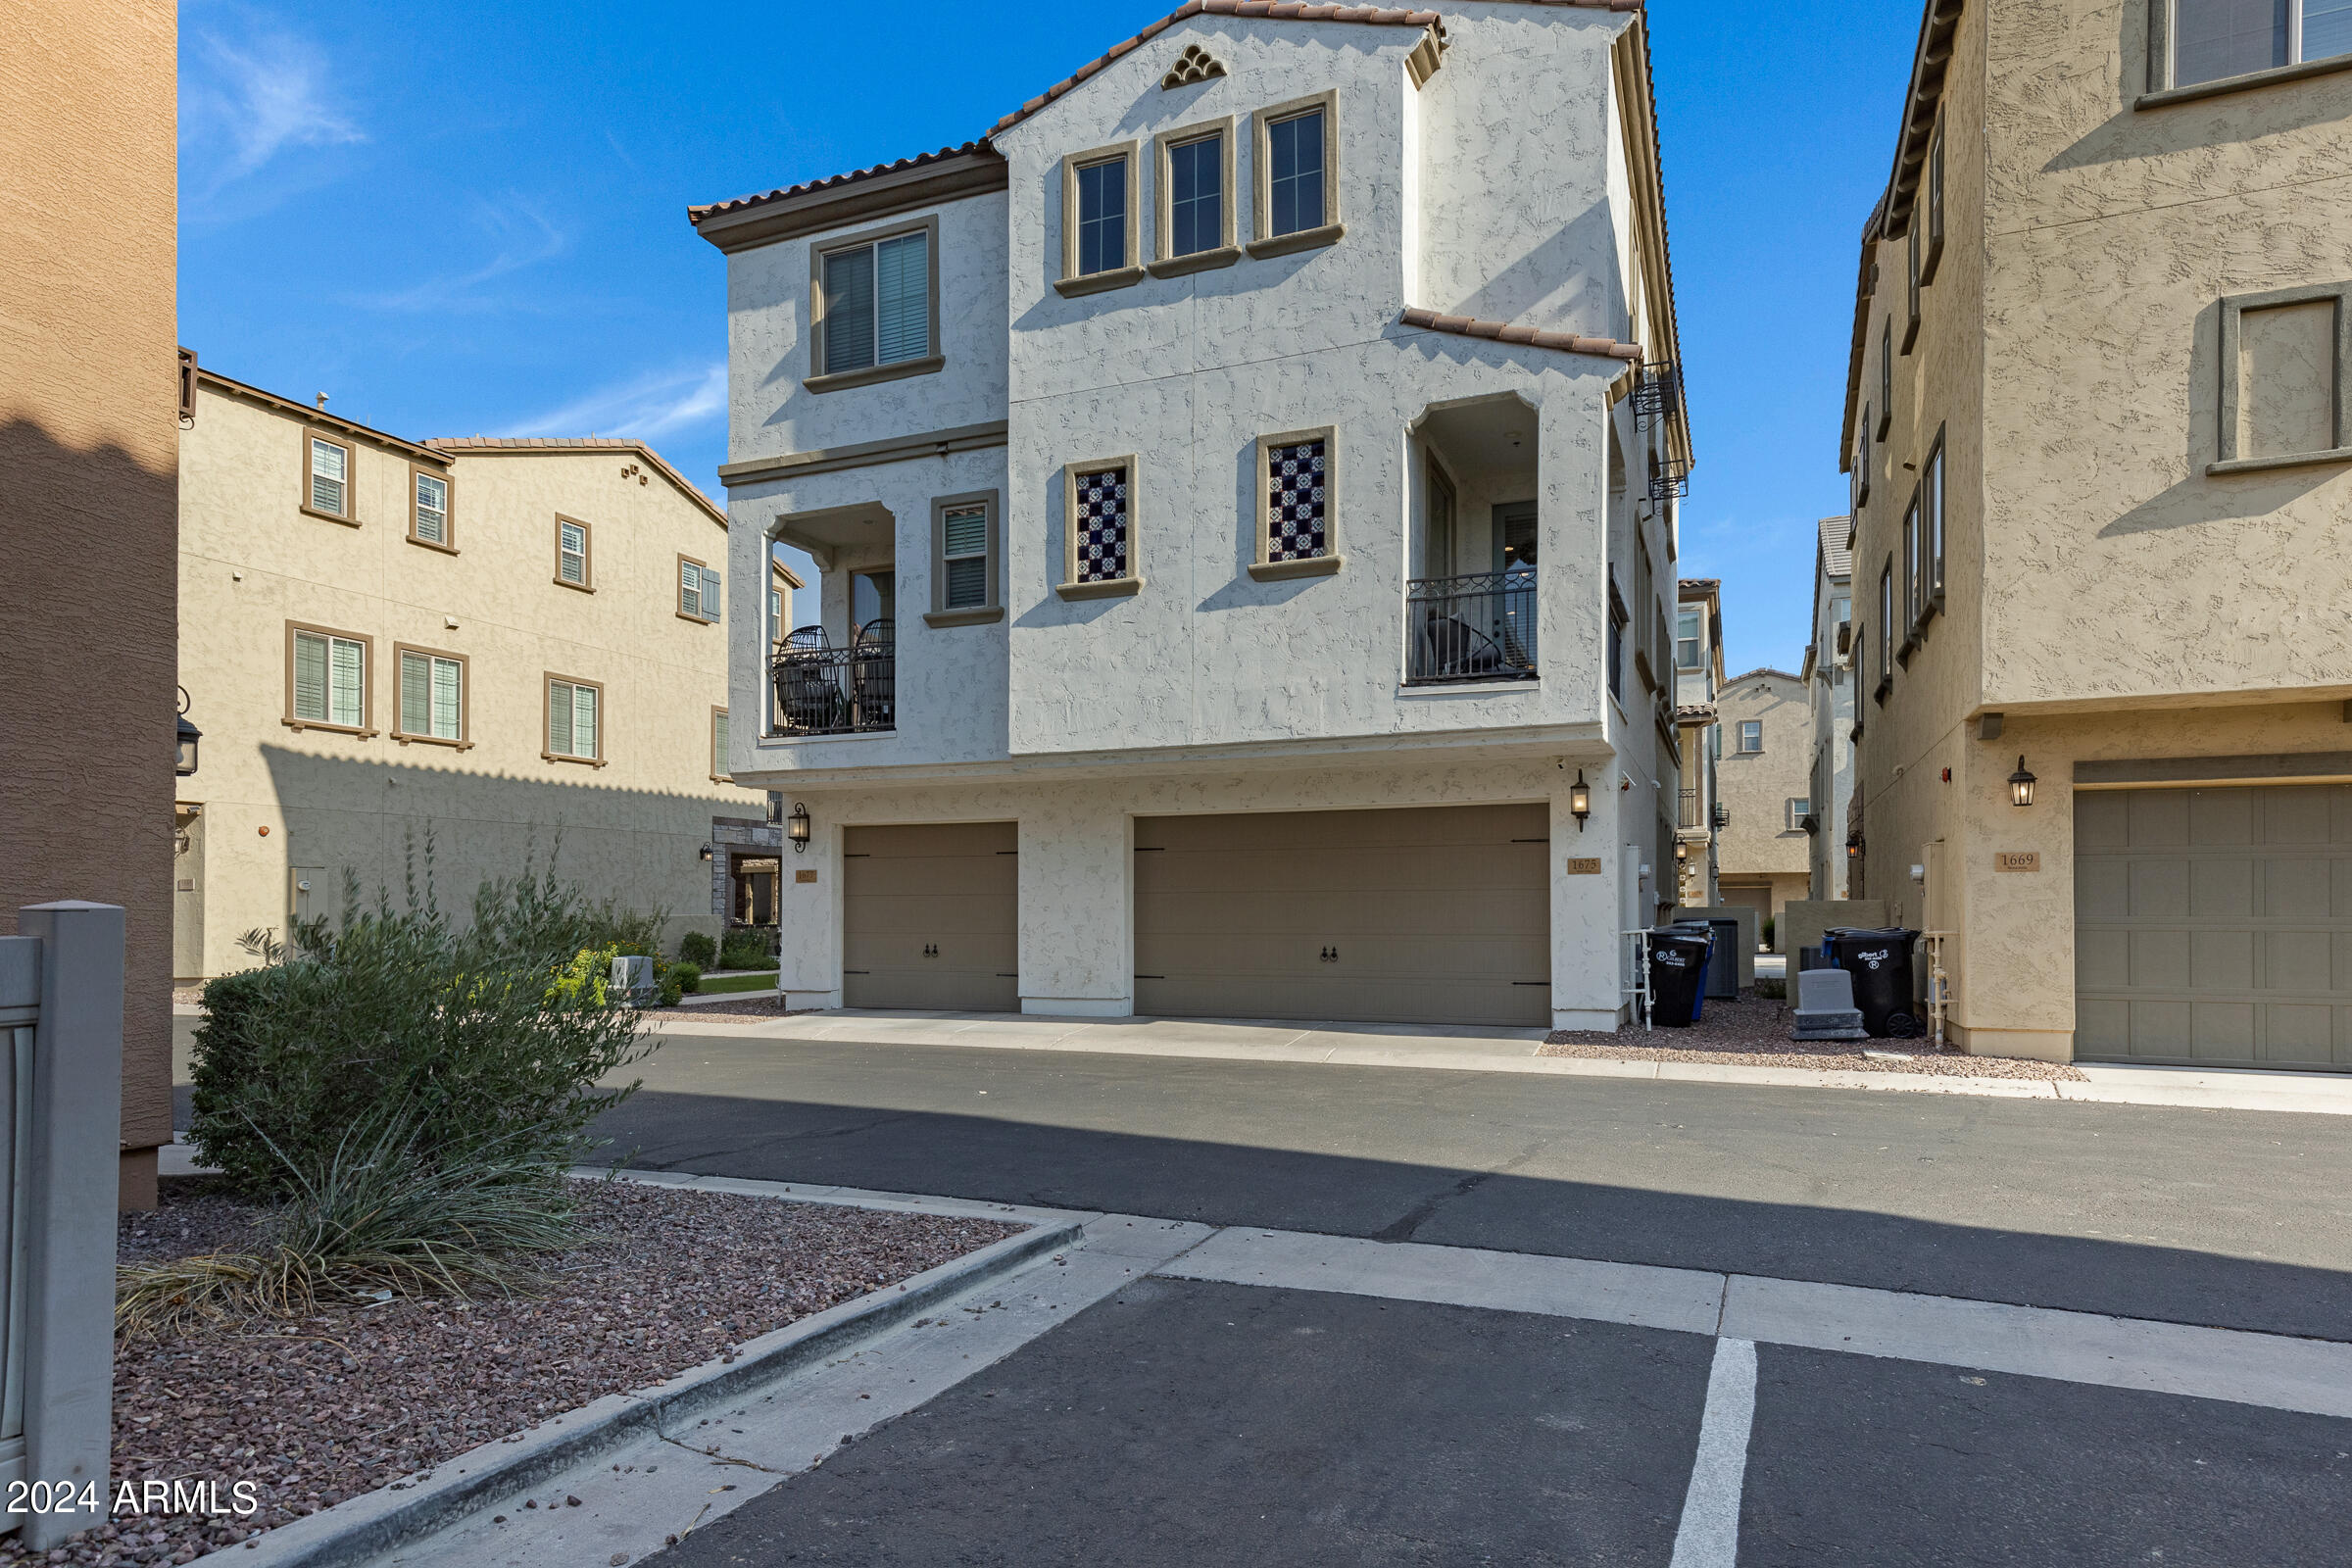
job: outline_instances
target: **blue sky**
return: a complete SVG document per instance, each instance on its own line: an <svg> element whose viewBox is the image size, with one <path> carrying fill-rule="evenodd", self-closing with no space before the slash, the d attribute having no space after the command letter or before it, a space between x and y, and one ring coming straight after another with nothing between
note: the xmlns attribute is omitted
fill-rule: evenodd
<svg viewBox="0 0 2352 1568"><path fill-rule="evenodd" d="M684 207L967 141L1038 90L1172 8L1177 0L868 0L857 6L540 0L345 0L331 8L227 0L181 0L181 337L219 370L298 399L327 391L333 412L406 435L631 433L714 493L724 443L722 266L684 221ZM1682 573L1724 578L1730 668L1798 664L1806 632L1814 520L1844 506L1836 454L1859 227L1886 175L1918 18L1917 0L1656 0L1651 9L1678 305L1699 461L1685 517Z"/></svg>

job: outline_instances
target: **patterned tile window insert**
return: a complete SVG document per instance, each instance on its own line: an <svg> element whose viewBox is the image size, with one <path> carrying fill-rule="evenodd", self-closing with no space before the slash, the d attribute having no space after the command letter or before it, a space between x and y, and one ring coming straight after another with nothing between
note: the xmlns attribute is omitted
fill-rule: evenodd
<svg viewBox="0 0 2352 1568"><path fill-rule="evenodd" d="M1320 558L1328 554L1328 483L1326 440L1318 439L1268 448L1268 561L1281 562Z"/></svg>
<svg viewBox="0 0 2352 1568"><path fill-rule="evenodd" d="M1081 582L1120 580L1129 574L1130 531L1129 473L1123 466L1080 473L1075 476L1077 526L1075 580Z"/></svg>

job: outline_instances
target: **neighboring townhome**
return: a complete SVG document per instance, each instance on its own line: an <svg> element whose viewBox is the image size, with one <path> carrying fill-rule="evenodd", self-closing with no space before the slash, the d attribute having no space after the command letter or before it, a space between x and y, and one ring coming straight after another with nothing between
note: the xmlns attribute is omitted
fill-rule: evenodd
<svg viewBox="0 0 2352 1568"><path fill-rule="evenodd" d="M202 767L179 794L173 968L189 982L251 965L247 932L285 934L290 918L340 914L347 873L369 895L426 867L441 907L462 915L481 881L549 864L598 898L670 916L669 937L771 907L781 838L762 793L727 782L725 515L647 447L624 440L406 440L202 369L179 442L179 678L203 718ZM730 877L737 859L764 862L765 905ZM776 619L789 614L791 578L778 572Z"/></svg>
<svg viewBox="0 0 2352 1568"><path fill-rule="evenodd" d="M1807 796L1810 808L1809 899L1839 902L1856 896L1848 870L1857 858L1846 827L1854 790L1855 697L1852 664L1850 516L1823 519L1819 525L1814 576L1811 636L1801 674L1808 687L1812 728L1812 747Z"/></svg>
<svg viewBox="0 0 2352 1568"><path fill-rule="evenodd" d="M1672 848L1676 770L1669 667L1676 500L1689 469L1643 20L1638 12L1500 0L1406 11L1194 0L960 148L693 211L699 233L727 254L732 369L730 498L738 579L780 539L819 564L819 605L775 657L739 622L734 682L736 778L784 793L797 845L782 891L783 985L796 1004L1613 1026L1623 1012L1628 926L1654 918Z"/></svg>
<svg viewBox="0 0 2352 1568"><path fill-rule="evenodd" d="M1813 811L1810 781L1813 744L1812 707L1805 682L1798 676L1767 666L1727 681L1718 699L1719 729L1726 739L1717 769L1717 797L1725 811L1716 846L1720 902L1755 907L1763 947L1778 950L1777 925L1788 901L1807 897L1810 876L1808 823Z"/></svg>
<svg viewBox="0 0 2352 1568"><path fill-rule="evenodd" d="M1676 716L1684 763L1677 818L1676 854L1679 864L1676 904L1690 907L1712 907L1721 905L1717 837L1729 818L1719 786L1719 771L1724 746L1719 701L1724 685L1724 667L1720 581L1711 579L1680 579L1675 628Z"/></svg>
<svg viewBox="0 0 2352 1568"><path fill-rule="evenodd" d="M1978 1054L2202 1065L2352 1069L2352 727L2345 516L2352 504L2352 10L2320 0L1935 0L1923 21L1889 183L1864 234L1842 451L1853 480L1861 723L1858 792L1868 892L1912 925L1945 932L1954 1037Z"/></svg>

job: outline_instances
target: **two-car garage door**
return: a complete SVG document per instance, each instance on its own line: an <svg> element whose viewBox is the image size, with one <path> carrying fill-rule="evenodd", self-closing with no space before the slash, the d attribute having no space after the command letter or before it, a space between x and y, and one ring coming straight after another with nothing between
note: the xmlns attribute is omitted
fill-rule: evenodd
<svg viewBox="0 0 2352 1568"><path fill-rule="evenodd" d="M2076 797L2077 1056L2145 1063L2352 1070L2352 785L2084 791Z"/></svg>

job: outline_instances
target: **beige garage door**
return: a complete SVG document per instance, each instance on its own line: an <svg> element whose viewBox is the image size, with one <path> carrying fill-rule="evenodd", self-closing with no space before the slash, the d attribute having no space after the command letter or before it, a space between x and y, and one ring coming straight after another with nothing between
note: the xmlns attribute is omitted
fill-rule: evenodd
<svg viewBox="0 0 2352 1568"><path fill-rule="evenodd" d="M1546 808L1524 806L1147 818L1137 821L1135 896L1138 1011L1152 1014L1544 1026L1550 1019Z"/></svg>
<svg viewBox="0 0 2352 1568"><path fill-rule="evenodd" d="M1017 950L1017 825L1005 822L850 828L845 838L845 1003L852 1007L1018 1011Z"/></svg>
<svg viewBox="0 0 2352 1568"><path fill-rule="evenodd" d="M2352 785L2081 792L2076 805L2077 1054L2083 1058L2151 1063L2341 1070L2352 1068Z"/></svg>

